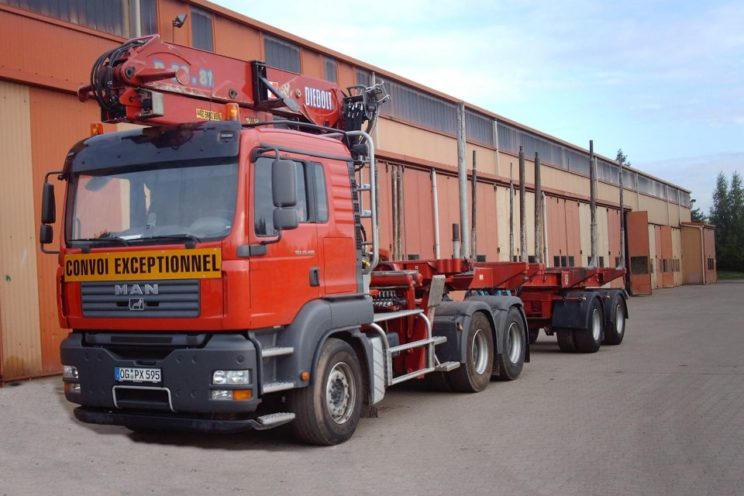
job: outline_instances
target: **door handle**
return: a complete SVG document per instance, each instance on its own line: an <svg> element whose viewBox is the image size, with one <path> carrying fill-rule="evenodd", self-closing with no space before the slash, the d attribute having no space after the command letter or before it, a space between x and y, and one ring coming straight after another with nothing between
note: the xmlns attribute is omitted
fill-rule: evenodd
<svg viewBox="0 0 744 496"><path fill-rule="evenodd" d="M309 274L309 282L311 287L316 287L320 285L319 274L319 268L315 267L314 267L310 269Z"/></svg>

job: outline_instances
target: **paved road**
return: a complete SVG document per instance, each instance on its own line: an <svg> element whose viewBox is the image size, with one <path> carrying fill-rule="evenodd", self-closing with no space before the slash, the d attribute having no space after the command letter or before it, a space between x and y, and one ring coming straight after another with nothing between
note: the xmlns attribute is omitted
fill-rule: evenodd
<svg viewBox="0 0 744 496"><path fill-rule="evenodd" d="M692 286L659 291L652 297L631 299L629 331L621 347L605 347L592 356L559 354L554 339L541 337L521 378L514 383L492 383L484 393L474 395L406 390L390 391L377 418L363 419L354 437L344 445L328 448L297 446L285 432L269 432L220 437L174 434L142 436L117 427L91 427L75 423L56 379L38 380L0 389L0 495L290 494L295 495L472 495L727 495L744 494L744 325L739 314L744 307L744 280L705 287Z"/></svg>

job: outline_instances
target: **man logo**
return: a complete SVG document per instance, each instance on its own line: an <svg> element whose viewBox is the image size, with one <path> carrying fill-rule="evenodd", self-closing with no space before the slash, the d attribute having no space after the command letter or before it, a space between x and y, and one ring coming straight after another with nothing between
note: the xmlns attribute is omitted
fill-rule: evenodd
<svg viewBox="0 0 744 496"><path fill-rule="evenodd" d="M156 282L155 284L114 284L114 292L116 296L134 296L157 295L159 294L159 286Z"/></svg>
<svg viewBox="0 0 744 496"><path fill-rule="evenodd" d="M130 298L129 301L129 310L132 311L144 311L145 307L144 298Z"/></svg>

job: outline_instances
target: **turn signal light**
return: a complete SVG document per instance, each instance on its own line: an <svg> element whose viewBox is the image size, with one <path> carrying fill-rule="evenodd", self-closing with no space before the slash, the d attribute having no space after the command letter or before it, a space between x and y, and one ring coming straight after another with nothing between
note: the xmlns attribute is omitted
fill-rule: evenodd
<svg viewBox="0 0 744 496"><path fill-rule="evenodd" d="M232 392L233 400L238 401L247 401L252 399L252 390L233 390Z"/></svg>

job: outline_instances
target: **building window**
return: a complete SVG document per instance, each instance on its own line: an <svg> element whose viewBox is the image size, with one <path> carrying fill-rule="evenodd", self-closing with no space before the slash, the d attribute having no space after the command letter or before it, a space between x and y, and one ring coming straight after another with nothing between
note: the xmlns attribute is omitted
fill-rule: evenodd
<svg viewBox="0 0 744 496"><path fill-rule="evenodd" d="M192 23L192 47L208 51L213 51L213 40L212 15L204 11L193 8L191 9Z"/></svg>
<svg viewBox="0 0 744 496"><path fill-rule="evenodd" d="M370 73L361 69L356 69L355 74L356 85L362 85L366 87L370 86L371 80Z"/></svg>
<svg viewBox="0 0 744 496"><path fill-rule="evenodd" d="M335 60L328 58L324 58L324 76L325 80L332 82L337 82L337 65Z"/></svg>
<svg viewBox="0 0 744 496"><path fill-rule="evenodd" d="M493 121L487 117L468 110L465 111L466 134L467 141L470 141L487 146L494 146Z"/></svg>
<svg viewBox="0 0 744 496"><path fill-rule="evenodd" d="M440 98L428 94L413 88L391 81L385 81L384 83L390 97L390 101L381 107L381 115L397 118L454 136L457 132L457 112L456 105ZM358 84L366 84L360 80L358 70L357 78Z"/></svg>
<svg viewBox="0 0 744 496"><path fill-rule="evenodd" d="M298 47L290 43L268 36L264 37L265 56L266 62L269 66L295 73L301 73L300 55L300 51Z"/></svg>
<svg viewBox="0 0 744 496"><path fill-rule="evenodd" d="M134 0L100 0L87 2L68 0L0 0L0 3L9 5L86 27L126 38L135 36L137 32L134 16ZM157 29L156 7L155 0L140 0L140 27L142 35L155 33Z"/></svg>

